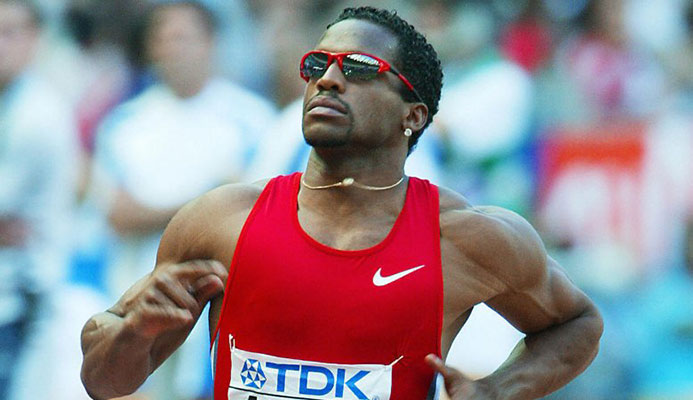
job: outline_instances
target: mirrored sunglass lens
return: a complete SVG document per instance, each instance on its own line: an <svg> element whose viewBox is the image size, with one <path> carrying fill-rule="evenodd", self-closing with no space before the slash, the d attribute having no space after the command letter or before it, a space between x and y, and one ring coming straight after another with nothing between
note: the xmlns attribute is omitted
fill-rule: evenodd
<svg viewBox="0 0 693 400"><path fill-rule="evenodd" d="M343 62L343 72L346 77L367 80L376 77L380 68L380 62L377 60L369 56L361 54L351 54L344 57Z"/></svg>
<svg viewBox="0 0 693 400"><path fill-rule="evenodd" d="M304 76L309 77L319 77L325 74L328 57L326 54L316 53L311 53L306 57L302 66L302 72Z"/></svg>

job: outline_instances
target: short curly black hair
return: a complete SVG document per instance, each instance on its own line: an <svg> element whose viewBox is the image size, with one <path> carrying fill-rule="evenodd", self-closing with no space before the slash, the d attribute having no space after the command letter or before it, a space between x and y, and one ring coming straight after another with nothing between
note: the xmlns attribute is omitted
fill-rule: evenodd
<svg viewBox="0 0 693 400"><path fill-rule="evenodd" d="M425 37L410 24L401 18L396 11L390 11L367 6L355 8L345 8L337 18L326 27L329 28L339 22L350 19L358 19L374 23L388 29L398 40L398 46L397 59L392 61L400 71L411 83L419 94L429 110L427 122L422 129L411 136L409 142L409 154L413 149L421 135L431 122L433 117L438 111L438 106L441 94L443 75L441 64L436 51L427 41ZM418 102L414 93L403 86L402 96L405 101L412 102Z"/></svg>

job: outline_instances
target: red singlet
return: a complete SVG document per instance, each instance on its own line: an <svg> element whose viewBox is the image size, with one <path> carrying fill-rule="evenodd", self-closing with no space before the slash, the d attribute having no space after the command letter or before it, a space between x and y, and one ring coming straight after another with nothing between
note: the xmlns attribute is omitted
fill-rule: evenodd
<svg viewBox="0 0 693 400"><path fill-rule="evenodd" d="M434 373L423 361L428 352L440 355L443 294L440 245L438 188L424 180L409 178L405 204L389 234L381 243L363 250L346 251L330 248L311 238L300 226L297 215L297 199L301 174L276 177L269 182L254 206L241 232L231 266L213 352L215 370L214 399L250 400L265 399L423 400L434 395Z"/></svg>

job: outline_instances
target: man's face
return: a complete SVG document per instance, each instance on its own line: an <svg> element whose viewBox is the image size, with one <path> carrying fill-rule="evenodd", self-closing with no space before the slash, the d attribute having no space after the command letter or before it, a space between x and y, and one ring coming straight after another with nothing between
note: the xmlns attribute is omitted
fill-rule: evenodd
<svg viewBox="0 0 693 400"><path fill-rule="evenodd" d="M212 36L205 26L203 19L194 8L186 6L177 6L173 5L162 8L156 12L148 35L147 46L148 55L157 72L164 81L188 81L191 77L196 78L206 73L211 65L214 45Z"/></svg>
<svg viewBox="0 0 693 400"><path fill-rule="evenodd" d="M11 2L7 3L0 2L0 88L1 88L23 71L30 62L34 54L38 38L38 30L32 18L30 11L18 3Z"/></svg>
<svg viewBox="0 0 693 400"><path fill-rule="evenodd" d="M370 80L347 80L335 60L322 77L310 79L306 86L304 97L303 130L306 142L315 147L336 147L346 145L374 148L393 142L393 137L402 135L402 116L406 105L400 95L402 84L394 74L382 73ZM397 39L384 28L369 22L360 20L345 20L334 25L326 31L315 49L334 53L355 51L374 55L394 65L397 51Z"/></svg>

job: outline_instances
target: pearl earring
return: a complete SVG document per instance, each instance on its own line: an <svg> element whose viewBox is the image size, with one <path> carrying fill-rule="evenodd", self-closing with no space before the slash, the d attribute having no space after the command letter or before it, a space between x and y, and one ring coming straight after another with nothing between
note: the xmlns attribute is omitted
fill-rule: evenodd
<svg viewBox="0 0 693 400"><path fill-rule="evenodd" d="M404 135L407 137L413 136L412 135L412 130L410 128L406 128L404 131Z"/></svg>

